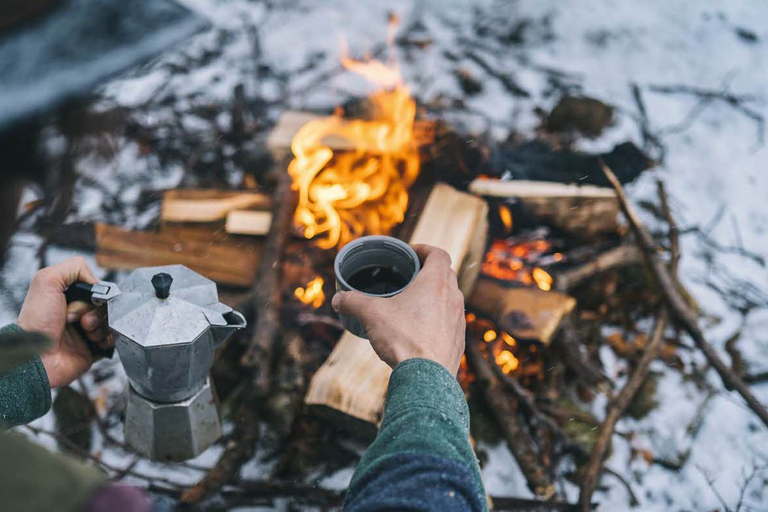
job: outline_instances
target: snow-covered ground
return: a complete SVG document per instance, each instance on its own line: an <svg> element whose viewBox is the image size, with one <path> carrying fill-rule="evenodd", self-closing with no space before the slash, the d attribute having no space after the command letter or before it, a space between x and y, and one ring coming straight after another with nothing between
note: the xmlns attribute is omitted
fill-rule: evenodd
<svg viewBox="0 0 768 512"><path fill-rule="evenodd" d="M628 187L633 200L655 200L655 181L663 180L671 196L673 212L683 233L680 276L705 313L707 338L720 349L733 332L742 331L739 346L754 371L768 369L768 269L747 253L768 259L768 154L756 116L768 115L768 4L761 0L699 1L560 0L546 1L443 0L368 2L345 0L308 1L186 0L187 4L209 17L216 28L105 87L105 102L129 106L158 104L149 117L167 115L162 99L174 94L177 108L229 101L234 85L244 83L247 97L263 97L272 120L284 109L327 109L367 89L363 80L338 70L343 38L355 54L383 50L389 12L398 13L402 29L421 22L420 36L432 41L426 48L400 47L398 56L404 73L420 101L430 105L456 105L453 99L463 99L463 106L447 109L445 118L467 130L504 137L513 129L530 136L538 122L534 108L551 109L564 90L597 98L618 107L618 120L599 139L578 141L583 150L605 150L628 138L642 146L641 115L631 89L635 83L645 103L648 129L659 137L666 149L661 165ZM705 404L706 394L657 362L655 369L663 374L658 387L659 407L641 421L622 419L616 430L636 432L631 442L617 438L608 466L628 479L644 511L723 510L714 487L731 510L736 508L743 481L754 465L768 464L768 432L735 394L726 391L712 370L709 381L718 392ZM141 186L172 186L182 173L181 168L160 169L157 163L128 144L106 170L95 162L83 164L83 173L104 184L113 173L135 178L135 187L123 198L129 206ZM36 238L19 236L3 276L7 305L0 309L0 323L15 319L13 299L19 300L36 268L31 264ZM491 494L529 496L523 478L505 447L494 447L483 475ZM691 94L657 92L654 87L679 85L746 96L746 112L718 98L707 102ZM612 511L629 509L625 487L608 475L595 499ZM650 450L655 456L671 460L690 450L690 458L678 473L630 456L631 448ZM767 475L763 474L748 489L743 510L768 510ZM511 95L500 80L488 74L479 61L510 75L529 97ZM482 91L466 98L454 74L463 68L482 84ZM79 189L83 215L99 217L101 198ZM224 40L222 53L205 64L193 64ZM346 469L326 484L344 488L352 472ZM768 405L768 384L754 385L754 393ZM620 363L607 350L603 354L607 368L616 372ZM210 130L188 115L188 130ZM701 424L693 440L687 428L699 415ZM689 230L693 226L707 231L709 241ZM575 501L578 489L567 486L568 499ZM51 255L52 262L69 255L62 251ZM227 124L229 115L223 113L216 122ZM260 470L249 465L246 470L254 477ZM746 315L740 311L746 303L752 306ZM207 453L203 462L214 460L215 454Z"/></svg>

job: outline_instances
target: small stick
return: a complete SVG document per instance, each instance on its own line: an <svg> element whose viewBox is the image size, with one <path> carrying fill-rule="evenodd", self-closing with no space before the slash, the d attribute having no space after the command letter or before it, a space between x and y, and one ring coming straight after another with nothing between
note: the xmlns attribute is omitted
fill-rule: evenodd
<svg viewBox="0 0 768 512"><path fill-rule="evenodd" d="M583 512L588 512L592 510L591 499L598 482L599 477L603 464L603 460L609 445L616 424L628 406L647 376L651 364L658 356L662 346L663 334L667 325L668 315L666 309L662 309L657 318L650 341L643 355L631 376L616 398L609 403L605 419L599 428L596 441L590 459L584 469L584 476L582 481L579 502Z"/></svg>
<svg viewBox="0 0 768 512"><path fill-rule="evenodd" d="M503 433L510 450L517 461L527 481L529 488L540 498L549 499L554 496L555 490L548 473L534 449L534 443L530 436L523 426L518 416L518 403L515 398L505 393L501 384L487 360L474 343L469 342L466 349L468 361L473 368L478 380L482 385L485 400L494 415L497 424Z"/></svg>
<svg viewBox="0 0 768 512"><path fill-rule="evenodd" d="M613 269L640 263L642 260L642 255L635 245L625 244L603 252L597 256L591 261L575 268L564 271L555 275L556 289L559 291L566 292L574 288L597 274Z"/></svg>
<svg viewBox="0 0 768 512"><path fill-rule="evenodd" d="M654 242L647 230L643 227L631 206L621 185L615 175L605 164L601 162L603 172L616 191L621 207L634 233L673 317L691 337L702 352L711 366L715 368L726 388L730 390L736 390L743 398L750 409L759 417L766 427L768 427L768 411L753 394L741 378L732 372L719 356L712 345L707 342L702 332L699 328L695 316L687 305L667 267L657 254Z"/></svg>

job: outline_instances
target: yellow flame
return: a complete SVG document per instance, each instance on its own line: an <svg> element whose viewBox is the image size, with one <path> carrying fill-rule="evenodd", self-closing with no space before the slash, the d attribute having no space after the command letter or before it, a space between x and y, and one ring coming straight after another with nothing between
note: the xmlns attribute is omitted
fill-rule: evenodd
<svg viewBox="0 0 768 512"><path fill-rule="evenodd" d="M534 280L540 289L544 291L550 291L553 281L552 277L548 273L539 267L535 267L532 272L532 276Z"/></svg>
<svg viewBox="0 0 768 512"><path fill-rule="evenodd" d="M499 216L504 226L506 233L511 233L513 225L513 218L510 210L508 206L504 205L499 205Z"/></svg>
<svg viewBox="0 0 768 512"><path fill-rule="evenodd" d="M517 369L519 365L519 361L512 352L504 350L497 355L495 359L496 364L500 366L503 373L507 374Z"/></svg>
<svg viewBox="0 0 768 512"><path fill-rule="evenodd" d="M297 287L294 292L294 294L303 304L310 305L317 309L325 302L325 295L322 288L324 283L323 278L318 276L308 283L306 287Z"/></svg>
<svg viewBox="0 0 768 512"><path fill-rule="evenodd" d="M490 342L494 341L497 337L497 335L496 331L488 329L485 333L484 332L483 338L485 342Z"/></svg>
<svg viewBox="0 0 768 512"><path fill-rule="evenodd" d="M360 61L344 56L342 60L344 67L364 77L380 87L369 98L370 120L350 120L342 118L340 113L306 123L294 137L291 147L294 157L288 169L300 199L293 219L308 239L318 237L317 246L327 249L340 246L357 237L367 234L384 234L403 221L408 202L407 190L418 175L420 167L418 146L414 138L414 124L416 113L416 103L403 81L397 64L385 64L378 60ZM331 138L348 142L352 150L335 151L325 142Z"/></svg>

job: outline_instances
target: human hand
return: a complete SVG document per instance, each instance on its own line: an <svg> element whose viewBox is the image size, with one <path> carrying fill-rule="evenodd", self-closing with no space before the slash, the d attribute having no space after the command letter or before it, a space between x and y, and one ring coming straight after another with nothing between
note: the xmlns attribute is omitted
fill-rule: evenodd
<svg viewBox="0 0 768 512"><path fill-rule="evenodd" d="M53 341L53 347L41 355L41 359L48 375L49 382L52 388L69 384L89 369L95 359L74 326L78 322L90 340L105 348L112 342L107 339L106 316L105 310L83 302L74 302L67 304L64 291L77 280L93 284L98 282L82 257L74 257L58 264L38 271L32 281L17 322L23 330L43 333Z"/></svg>
<svg viewBox="0 0 768 512"><path fill-rule="evenodd" d="M464 298L458 287L457 276L451 268L451 259L447 252L429 245L414 245L414 249L422 261L422 268L415 278L402 293L390 298L373 297L356 291L340 292L333 297L332 306L338 313L355 317L364 325L369 340L378 356L393 368L402 361L413 358L423 358L432 360L442 365L453 375L457 374L465 344Z"/></svg>

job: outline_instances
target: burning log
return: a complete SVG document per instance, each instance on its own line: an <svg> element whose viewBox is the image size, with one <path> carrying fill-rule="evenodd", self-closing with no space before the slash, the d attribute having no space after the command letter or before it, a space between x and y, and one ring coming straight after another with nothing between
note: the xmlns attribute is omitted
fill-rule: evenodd
<svg viewBox="0 0 768 512"><path fill-rule="evenodd" d="M603 234L617 233L619 228L618 220L619 206L614 192L609 188L586 185L563 184L559 183L517 180L507 181L488 179L477 179L470 184L469 189L472 193L483 196L510 199L517 199L526 211L536 218L561 230L566 233L588 238Z"/></svg>
<svg viewBox="0 0 768 512"><path fill-rule="evenodd" d="M576 302L572 297L553 291L544 291L538 288L505 287L490 279L484 277L478 280L468 303L469 307L482 315L494 320L502 330L517 339L533 341L548 345L564 317L574 309Z"/></svg>
<svg viewBox="0 0 768 512"><path fill-rule="evenodd" d="M95 227L96 245L96 263L104 268L129 270L141 267L177 264L182 264L203 275L217 282L238 286L251 286L256 276L256 269L262 258L262 244L256 240L248 239L237 240L229 236L222 229L203 226L178 226L166 225L159 232L133 231L114 226L97 223Z"/></svg>
<svg viewBox="0 0 768 512"><path fill-rule="evenodd" d="M602 168L605 175L616 191L623 212L628 221L633 232L666 302L672 316L690 336L712 366L714 367L727 389L737 391L742 397L750 409L760 418L764 425L768 427L768 411L765 407L754 395L744 381L727 366L719 356L712 345L707 342L702 332L698 327L696 317L681 294L676 281L665 264L658 255L653 240L648 232L640 222L629 202L619 181L609 168L604 163Z"/></svg>
<svg viewBox="0 0 768 512"><path fill-rule="evenodd" d="M184 190L168 190L164 192L161 210L161 220L167 222L214 222L224 220L230 212L255 208L265 210L271 209L272 199L265 194L252 192L208 190L188 189Z"/></svg>
<svg viewBox="0 0 768 512"><path fill-rule="evenodd" d="M375 426L380 422L391 370L375 353L368 342L346 332L339 341L328 359L313 377L304 402L316 411L343 425L354 424L368 434L375 430ZM486 243L487 223L487 204L480 199L458 191L445 184L437 184L433 189L410 239L410 244L425 243L443 248L451 255L453 268L457 273L461 290L467 295L471 290L480 269L480 263Z"/></svg>
<svg viewBox="0 0 768 512"><path fill-rule="evenodd" d="M504 392L504 387L495 374L490 364L482 354L475 343L467 343L467 350L468 361L482 387L485 400L496 420L497 425L501 430L527 481L529 488L538 496L545 499L553 497L555 490L547 470L543 465L534 448L535 444L527 431L523 426L518 411L519 404L516 398Z"/></svg>

